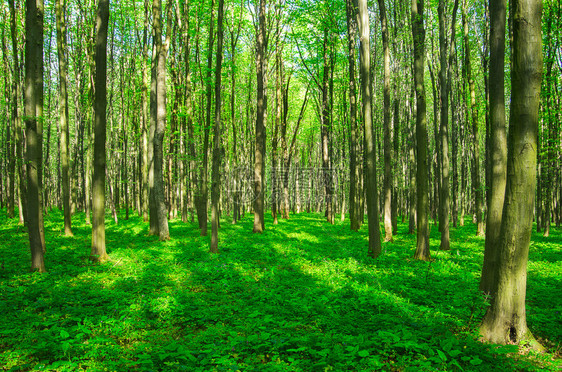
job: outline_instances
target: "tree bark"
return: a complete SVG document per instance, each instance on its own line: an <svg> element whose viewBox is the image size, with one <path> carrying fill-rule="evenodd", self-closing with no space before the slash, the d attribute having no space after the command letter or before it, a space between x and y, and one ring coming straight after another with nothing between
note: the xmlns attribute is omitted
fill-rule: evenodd
<svg viewBox="0 0 562 372"><path fill-rule="evenodd" d="M361 176L359 172L358 157L358 140L357 107L356 68L355 66L356 58L357 20L357 8L354 0L346 0L347 31L348 33L348 58L349 80L349 99L350 105L349 128L350 137L349 141L350 151L350 184L349 197L350 229L357 232L361 226L360 213L359 209L360 205L360 182Z"/></svg>
<svg viewBox="0 0 562 372"><path fill-rule="evenodd" d="M481 276L480 290L486 293L491 293L496 280L495 275L499 252L498 247L500 243L500 232L505 191L506 177L507 145L504 85L505 49L506 0L489 0L491 29L490 34L490 61L489 80L494 82L490 87L489 95L490 99L490 155L489 155L491 170L490 188L487 203L487 213L484 258Z"/></svg>
<svg viewBox="0 0 562 372"><path fill-rule="evenodd" d="M440 190L441 193L439 198L440 206L440 227L441 233L440 250L450 250L450 245L449 236L450 192L449 188L450 184L449 179L450 166L449 157L449 134L448 130L449 110L449 93L451 85L451 58L454 48L454 42L456 26L455 24L458 7L458 0L454 2L451 26L451 40L447 41L445 15L445 0L440 0L438 9L439 21L440 61L440 73L439 75L441 94L440 130L441 158L441 178L442 182Z"/></svg>
<svg viewBox="0 0 562 372"><path fill-rule="evenodd" d="M222 63L223 55L222 51L223 45L223 24L224 0L219 0L217 22L217 55L215 77L215 109L214 132L214 140L212 166L212 188L211 192L212 214L212 229L210 251L213 253L218 253L218 245L219 213L220 185L221 181L220 176L221 152L221 83Z"/></svg>
<svg viewBox="0 0 562 372"><path fill-rule="evenodd" d="M27 189L27 223L31 254L31 271L45 272L44 253L45 249L43 231L41 227L42 215L41 196L42 142L41 138L43 119L41 115L42 108L43 72L43 27L44 5L42 0L26 0L25 29L26 34L25 57L25 113L26 135Z"/></svg>
<svg viewBox="0 0 562 372"><path fill-rule="evenodd" d="M365 135L365 148L367 207L369 236L369 242L368 255L374 258L378 257L381 252L381 245L379 221L378 194L376 183L377 178L376 169L376 159L374 133L372 124L371 101L370 53L370 28L367 4L367 0L358 0L358 20L360 40L360 61L361 91L363 103L362 108L362 112Z"/></svg>
<svg viewBox="0 0 562 372"><path fill-rule="evenodd" d="M499 259L495 275L491 304L484 317L480 329L484 341L501 344L516 343L526 340L539 349L527 327L525 305L528 254L532 229L533 207L536 184L536 160L538 120L542 71L542 37L541 22L542 0L513 0L511 4L510 12L513 18L512 67L511 73L512 91L508 147L506 188L501 227L499 251Z"/></svg>
<svg viewBox="0 0 562 372"><path fill-rule="evenodd" d="M107 260L108 256L106 252L105 231L105 189L106 167L106 155L105 151L106 141L106 113L107 101L106 94L107 90L106 86L107 68L107 36L109 16L109 0L99 0L98 5L96 24L97 36L96 34L95 65L95 89L94 112L94 151L93 155L92 206L92 247L90 257L91 261L103 262Z"/></svg>
<svg viewBox="0 0 562 372"><path fill-rule="evenodd" d="M68 114L67 72L67 61L66 52L67 48L66 35L66 23L65 19L66 9L66 0L57 0L55 5L57 37L57 44L59 71L59 93L60 101L59 105L60 115L60 156L62 179L62 189L64 221L64 230L66 236L72 236L70 208L70 190L69 167L69 137Z"/></svg>
<svg viewBox="0 0 562 372"><path fill-rule="evenodd" d="M470 114L472 134L472 142L471 146L472 156L472 183L474 195L475 211L477 227L477 235L484 235L483 212L482 194L480 178L480 157L479 142L478 119L478 113L476 104L475 81L472 72L470 57L469 30L468 25L466 0L463 0L462 11L463 34L464 44L464 61L470 96Z"/></svg>
<svg viewBox="0 0 562 372"><path fill-rule="evenodd" d="M163 174L163 156L164 134L166 123L166 60L167 48L162 42L162 7L161 0L153 0L152 6L153 14L153 30L154 44L153 48L154 54L153 69L157 70L153 74L153 80L152 85L155 86L153 117L154 115L154 134L151 142L148 146L153 146L153 207L150 211L152 221L152 214L155 213L155 229L153 233L159 235L159 240L164 241L170 238L164 193Z"/></svg>
<svg viewBox="0 0 562 372"><path fill-rule="evenodd" d="M392 152L391 129L391 120L390 61L389 32L388 25L385 2L384 0L378 0L381 25L381 29L383 49L383 68L384 72L383 95L383 127L384 159L383 203L383 211L385 236L384 239L385 242L393 241L392 232L392 196L393 192L392 187Z"/></svg>
<svg viewBox="0 0 562 372"><path fill-rule="evenodd" d="M417 109L416 120L417 165L416 180L416 184L417 206L416 210L417 234L417 243L414 258L422 260L430 260L428 208L428 166L427 145L428 139L426 115L426 103L424 81L425 30L423 24L424 7L423 0L412 0L412 31L414 47L414 79Z"/></svg>
<svg viewBox="0 0 562 372"><path fill-rule="evenodd" d="M259 5L259 23L257 33L256 57L257 95L257 102L255 136L256 136L255 153L254 178L254 218L253 233L262 233L265 227L264 214L265 167L266 135L264 120L267 108L267 100L264 83L265 76L265 62L267 46L266 33L266 0L260 0Z"/></svg>

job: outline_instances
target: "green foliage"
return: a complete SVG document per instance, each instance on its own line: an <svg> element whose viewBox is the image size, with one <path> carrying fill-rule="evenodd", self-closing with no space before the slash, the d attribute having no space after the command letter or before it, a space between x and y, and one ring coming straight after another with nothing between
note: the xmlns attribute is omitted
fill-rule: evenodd
<svg viewBox="0 0 562 372"><path fill-rule="evenodd" d="M484 239L476 237L473 224L452 231L452 252L431 252L435 260L428 263L411 260L416 237L407 235L407 225L400 225L394 242L383 245L384 252L377 261L366 257L367 237L366 225L359 233L350 232L347 224L327 225L319 214L299 214L274 226L268 221L264 234L251 234L252 219L248 216L234 226L223 220L219 255L208 254L208 238L200 237L196 224L170 223L173 240L164 243L146 235L147 225L140 219L120 220L119 226L107 221L107 244L111 260L102 266L89 263L90 229L81 213L73 217L74 238L61 235L62 213L53 210L45 219L48 274L28 274L29 256L26 230L0 213L0 362L1 370L98 371L378 371L459 370L468 371L553 369L562 364L554 359L562 338L560 315L562 307L560 288L562 233L554 228L549 239L534 235L530 254L528 300L528 322L533 333L552 351L549 355L520 354L518 346L489 346L477 342L477 327L487 303L477 291ZM433 248L439 245L435 230L431 241Z"/></svg>

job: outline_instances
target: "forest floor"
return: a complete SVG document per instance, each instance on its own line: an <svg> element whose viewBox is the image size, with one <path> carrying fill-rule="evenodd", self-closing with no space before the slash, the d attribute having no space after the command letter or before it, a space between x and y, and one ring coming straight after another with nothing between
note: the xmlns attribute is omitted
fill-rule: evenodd
<svg viewBox="0 0 562 372"><path fill-rule="evenodd" d="M196 223L170 222L172 241L162 242L147 234L148 224L136 217L114 223L109 219L105 222L109 262L98 266L88 262L91 228L85 224L83 213L73 217L74 238L62 235L62 214L55 210L45 216L47 274L29 273L29 251L26 231L0 209L0 371L351 371L415 371L426 370L503 371L562 370L562 230L552 229L550 238L534 233L530 250L527 298L527 319L530 329L549 351L543 354L528 353L515 346L491 346L476 342L478 325L486 309L486 299L477 291L485 239L476 236L473 223L451 230L451 252L440 252L436 226L431 227L432 262L414 261L415 235L407 235L407 224L400 224L394 243L383 243L383 254L375 260L366 257L368 236L365 224L359 233L349 231L349 221L328 225L320 214L296 214L274 226L269 216L264 234L252 234L253 217L248 215L235 225L224 219L220 233L220 254L208 254L209 237L200 237Z"/></svg>

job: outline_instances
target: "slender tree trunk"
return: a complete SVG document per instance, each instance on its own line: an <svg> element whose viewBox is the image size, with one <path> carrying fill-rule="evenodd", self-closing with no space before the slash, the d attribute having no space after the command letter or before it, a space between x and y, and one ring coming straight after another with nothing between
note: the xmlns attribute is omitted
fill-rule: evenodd
<svg viewBox="0 0 562 372"><path fill-rule="evenodd" d="M11 95L11 120L13 124L13 134L15 146L15 153L11 158L10 171L12 180L18 179L18 200L20 223L23 223L23 211L26 205L20 202L25 199L24 195L26 194L24 179L24 166L22 160L22 146L23 142L21 121L19 105L20 66L19 61L17 37L16 14L14 0L8 0L10 15L10 25L12 48L13 71ZM12 200L15 200L15 187L10 187L12 194ZM14 206L9 207L9 215L13 218L13 212Z"/></svg>
<svg viewBox="0 0 562 372"><path fill-rule="evenodd" d="M266 145L265 116L267 108L267 98L265 94L265 88L264 84L266 71L265 71L267 43L266 36L266 0L260 0L259 7L259 24L257 32L257 50L256 54L257 78L257 110L255 134L256 138L255 151L254 182L254 219L253 232L258 233L262 233L265 227L264 218L264 202L265 180L265 155Z"/></svg>
<svg viewBox="0 0 562 372"><path fill-rule="evenodd" d="M31 254L31 271L45 272L44 253L45 249L43 231L41 227L42 215L41 196L42 142L41 137L43 120L39 111L42 111L43 71L43 28L44 6L42 0L26 0L26 15L25 30L26 34L25 59L25 109L26 143L27 181L27 223Z"/></svg>
<svg viewBox="0 0 562 372"><path fill-rule="evenodd" d="M272 167L271 172L271 176L272 192L271 203L273 222L274 226L278 224L278 212L277 207L279 198L278 193L278 180L279 176L278 157L279 128L281 125L281 114L283 102L282 85L283 84L282 79L281 51L277 43L276 50L276 107L273 133L271 145L271 163Z"/></svg>
<svg viewBox="0 0 562 372"><path fill-rule="evenodd" d="M222 51L223 47L223 18L224 0L219 0L217 22L217 55L215 77L215 109L214 132L214 140L212 166L212 188L211 192L212 206L212 229L210 251L213 253L218 253L218 245L219 213L220 185L221 181L220 176L221 152L221 83L222 63L223 55Z"/></svg>
<svg viewBox="0 0 562 372"><path fill-rule="evenodd" d="M417 183L416 176L417 172L416 157L415 155L416 149L415 122L413 120L409 120L409 134L408 157L410 165L409 170L409 234L414 234L416 231L416 215L417 217L416 208L416 187ZM414 89L411 90L411 98L409 104L410 108L408 113L412 114L413 108L412 109L414 94Z"/></svg>
<svg viewBox="0 0 562 372"><path fill-rule="evenodd" d="M347 29L348 35L348 58L349 80L349 99L350 105L349 126L350 140L349 138L350 154L350 183L349 200L350 222L350 229L357 232L361 226L359 215L360 200L360 182L361 176L359 172L358 157L358 137L357 114L357 105L356 70L355 64L356 62L357 21L357 10L354 0L346 0Z"/></svg>
<svg viewBox="0 0 562 372"><path fill-rule="evenodd" d="M424 81L425 30L423 25L424 7L423 0L412 0L412 28L414 47L414 78L417 108L416 123L417 165L416 183L417 205L416 211L417 217L417 242L416 251L414 257L417 259L426 260L430 260L428 208L428 166L427 145L428 139L426 115L426 105Z"/></svg>
<svg viewBox="0 0 562 372"><path fill-rule="evenodd" d="M72 236L70 208L70 190L69 167L69 156L68 152L69 148L68 104L67 82L66 31L66 23L65 19L66 9L66 4L65 0L57 0L55 5L57 33L58 65L59 63L59 93L60 101L59 105L60 113L60 157L62 176L63 212L64 212L64 230L66 236Z"/></svg>
<svg viewBox="0 0 562 372"><path fill-rule="evenodd" d="M106 141L106 111L107 101L106 94L107 90L106 85L107 63L107 36L109 16L109 0L99 0L96 23L96 27L97 33L96 38L95 61L95 89L94 112L94 139L92 197L93 201L92 222L92 246L90 258L92 261L102 262L108 259L105 242L105 189L106 167L106 155L105 151Z"/></svg>
<svg viewBox="0 0 562 372"><path fill-rule="evenodd" d="M490 35L490 64L489 79L495 83L490 85L490 153L489 157L491 169L490 187L488 199L484 259L479 290L490 294L496 281L495 275L499 258L500 232L505 191L507 151L506 124L504 87L505 47L506 0L489 0L491 28Z"/></svg>
<svg viewBox="0 0 562 372"><path fill-rule="evenodd" d="M540 348L527 327L525 304L528 254L532 229L534 194L536 185L536 164L537 136L542 70L542 35L541 24L542 0L513 0L511 4L510 12L513 17L512 68L511 72L512 92L508 147L506 188L499 244L499 258L492 293L492 300L481 325L480 330L484 341L501 344L516 343L527 340L536 347Z"/></svg>
<svg viewBox="0 0 562 372"><path fill-rule="evenodd" d="M156 113L156 122L153 141L154 151L154 188L159 240L164 241L170 238L164 193L163 168L163 160L164 134L166 126L166 65L167 45L162 44L161 0L153 0L153 24L155 41L157 52L157 66ZM170 27L167 28L168 35L171 32ZM170 19L170 14L167 18Z"/></svg>
<svg viewBox="0 0 562 372"><path fill-rule="evenodd" d="M392 232L392 154L391 127L391 120L390 61L389 32L386 11L385 0L378 0L381 25L381 29L383 49L383 65L384 72L383 95L383 132L384 154L384 170L383 193L383 199L385 242L393 241Z"/></svg>
<svg viewBox="0 0 562 372"><path fill-rule="evenodd" d="M478 121L478 114L476 104L475 81L472 72L470 57L470 50L466 0L463 0L462 14L464 45L464 61L466 68L466 77L468 81L470 96L470 112L472 132L472 143L471 147L473 164L472 167L472 183L474 195L475 209L477 228L477 235L484 235L483 212L482 192L480 178L480 159Z"/></svg>
<svg viewBox="0 0 562 372"><path fill-rule="evenodd" d="M324 29L323 56L323 80L321 90L322 90L321 137L322 169L323 168L323 181L325 195L326 215L328 223L333 224L334 222L333 209L333 198L331 166L329 150L330 141L329 140L330 116L331 108L329 102L329 74L328 47L328 37L329 29Z"/></svg>
<svg viewBox="0 0 562 372"><path fill-rule="evenodd" d="M450 194L449 170L450 172L449 151L449 134L448 130L449 108L449 95L451 75L451 59L447 54L452 54L454 45L456 15L458 7L458 0L454 3L451 26L451 41L448 42L446 33L445 12L445 0L440 0L438 9L439 19L440 59L440 72L439 76L441 93L440 134L441 149L442 153L441 158L441 176L442 182L440 190L441 194L439 199L440 205L440 214L441 218L440 223L441 237L440 250L450 250L449 234Z"/></svg>
<svg viewBox="0 0 562 372"><path fill-rule="evenodd" d="M366 0L358 0L358 20L360 40L360 64L361 86L361 93L363 101L362 112L365 135L365 148L367 207L369 235L369 247L368 252L369 256L375 258L379 256L381 252L381 245L379 221L378 194L376 186L377 175L376 172L376 159L374 133L372 125L371 100L370 55L370 27Z"/></svg>

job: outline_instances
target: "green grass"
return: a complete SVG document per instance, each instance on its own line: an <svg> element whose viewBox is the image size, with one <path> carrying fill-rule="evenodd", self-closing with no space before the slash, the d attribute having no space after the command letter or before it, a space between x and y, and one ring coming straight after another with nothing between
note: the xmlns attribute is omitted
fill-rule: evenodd
<svg viewBox="0 0 562 372"><path fill-rule="evenodd" d="M367 258L367 226L357 233L349 231L348 222L327 225L320 214L298 214L274 227L268 218L264 234L252 234L253 219L248 215L235 226L223 219L219 255L208 254L209 237L200 237L196 224L170 221L172 241L160 242L147 234L148 226L136 217L115 224L107 219L107 245L111 260L103 265L92 265L88 260L90 249L90 227L85 225L83 213L73 217L74 238L61 235L62 214L54 210L45 218L48 274L29 273L29 251L26 230L0 213L0 370L20 371L308 371L531 370L561 370L560 351L562 344L562 232L554 228L549 238L534 234L530 252L527 300L528 325L549 352L544 354L518 353L516 347L495 347L477 342L477 328L487 303L477 290L483 253L483 238L476 237L474 224L451 230L452 252L432 251L433 262L412 261L416 237L407 234L407 224L401 224L394 242L383 244L383 255L376 260ZM433 226L430 244L438 248L438 234Z"/></svg>

